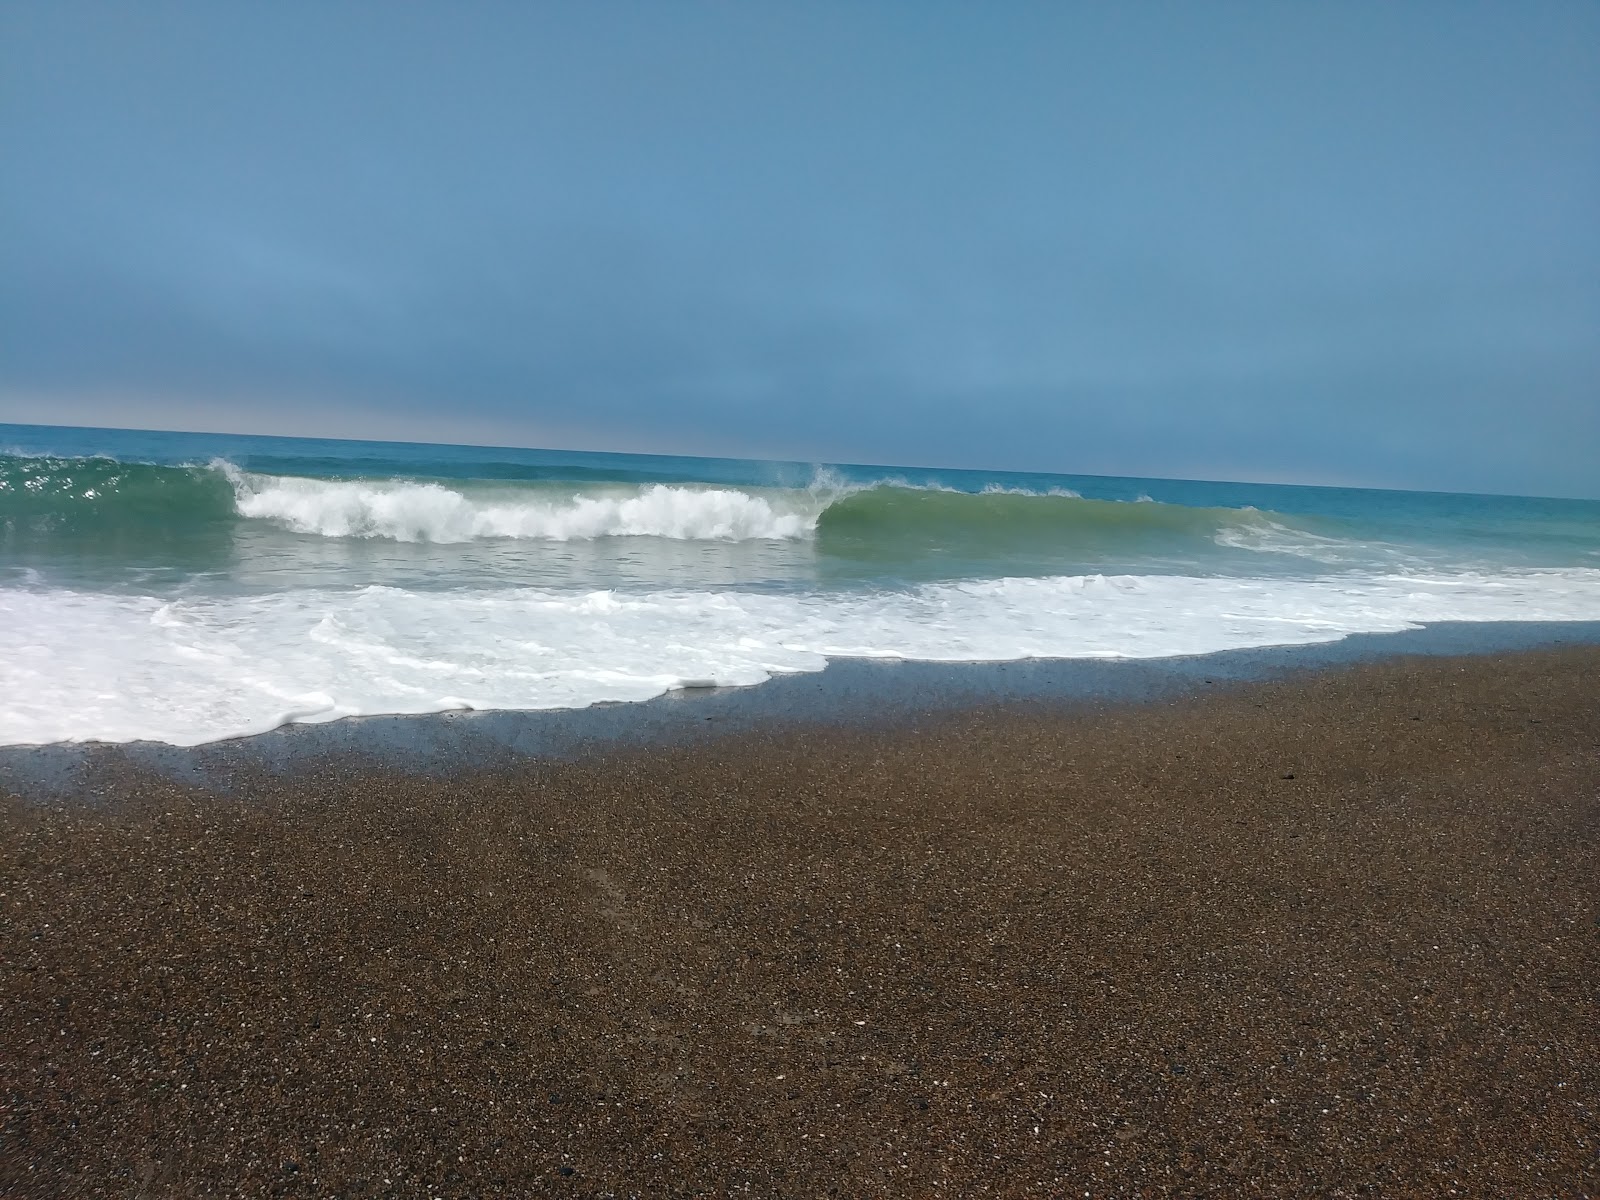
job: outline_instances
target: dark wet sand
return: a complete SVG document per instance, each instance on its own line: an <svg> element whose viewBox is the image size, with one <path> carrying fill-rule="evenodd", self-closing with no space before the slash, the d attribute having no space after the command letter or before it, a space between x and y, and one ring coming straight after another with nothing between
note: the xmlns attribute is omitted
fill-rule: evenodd
<svg viewBox="0 0 1600 1200"><path fill-rule="evenodd" d="M0 1195L843 1195L1586 1196L1600 1185L1600 647L1474 658L1401 660L1097 711L1016 705L879 728L792 728L446 778L355 770L347 757L216 797L124 766L95 781L102 805L0 803Z"/></svg>

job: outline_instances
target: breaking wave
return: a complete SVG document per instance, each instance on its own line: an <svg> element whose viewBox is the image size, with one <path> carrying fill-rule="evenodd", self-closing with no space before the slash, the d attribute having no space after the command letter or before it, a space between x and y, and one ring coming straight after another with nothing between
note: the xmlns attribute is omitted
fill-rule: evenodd
<svg viewBox="0 0 1600 1200"><path fill-rule="evenodd" d="M636 536L691 540L793 539L808 535L816 517L804 504L730 488L697 488L660 484L625 490L489 488L461 489L434 482L382 481L338 481L251 475L225 468L234 484L237 510L242 517L271 520L295 532L331 537L380 537L409 542L455 543L485 538L533 539L559 541Z"/></svg>
<svg viewBox="0 0 1600 1200"><path fill-rule="evenodd" d="M854 487L820 474L809 488L744 488L708 485L477 480L331 479L250 472L222 460L196 466L159 466L96 458L0 457L0 545L65 536L165 539L223 530L239 521L262 522L304 536L455 544L486 539L564 541L641 537L694 541L815 540L823 551L852 558L1051 548L1144 552L1203 550L1207 545L1337 560L1344 542L1281 514L1241 509L1087 499L1065 490L1041 493L993 488L975 493L886 482Z"/></svg>

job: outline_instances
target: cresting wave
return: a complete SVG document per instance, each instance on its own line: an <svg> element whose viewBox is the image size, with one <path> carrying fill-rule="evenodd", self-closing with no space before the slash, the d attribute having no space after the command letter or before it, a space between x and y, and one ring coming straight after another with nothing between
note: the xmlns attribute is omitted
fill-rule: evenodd
<svg viewBox="0 0 1600 1200"><path fill-rule="evenodd" d="M348 715L468 708L533 709L643 699L694 680L751 685L778 673L819 670L830 657L869 656L944 661L1163 656L1320 641L1441 621L1600 621L1595 505L1575 502L926 470L911 481L886 468L840 467L811 479L801 465L598 456L385 445L191 445L193 436L98 433L91 445L127 446L124 458L0 456L0 744L143 739L189 744Z"/></svg>
<svg viewBox="0 0 1600 1200"><path fill-rule="evenodd" d="M137 533L142 528L166 538L247 520L259 520L296 533L334 538L385 538L398 541L449 543L491 538L569 540L628 535L694 540L786 539L807 536L828 497L827 491L770 493L704 486L457 482L309 478L252 473L220 459L204 466L164 466L103 459L0 456L0 536L39 539L53 535L88 536Z"/></svg>
<svg viewBox="0 0 1600 1200"><path fill-rule="evenodd" d="M210 525L235 519L233 489L224 473L204 467L171 467L140 463L126 463L110 458L62 458L47 456L0 455L0 532L12 535L90 534L155 527Z"/></svg>
<svg viewBox="0 0 1600 1200"><path fill-rule="evenodd" d="M990 490L975 494L947 490L881 485L840 497L820 512L816 529L840 550L855 540L870 546L891 539L905 550L930 550L938 547L1039 545L1063 541L1080 548L1144 547L1156 541L1177 545L1201 541L1250 548L1250 536L1275 530L1291 535L1294 519L1249 508L1210 508L1167 504L1144 499L1137 502L1090 499L1065 491L1042 493Z"/></svg>
<svg viewBox="0 0 1600 1200"><path fill-rule="evenodd" d="M1293 537L1304 532L1315 557L1317 535L1283 515L1236 509L1085 499L1065 490L1042 493L994 489L972 493L893 482L848 486L822 474L806 489L735 488L709 485L319 478L259 474L219 459L205 466L160 466L99 459L0 457L0 538L135 536L143 529L168 539L190 532L215 531L240 520L258 521L301 535L449 544L488 539L568 541L631 536L714 541L818 539L843 555L1058 543L1102 548L1151 541L1200 542L1295 553Z"/></svg>
<svg viewBox="0 0 1600 1200"><path fill-rule="evenodd" d="M687 540L793 539L807 535L817 518L804 499L759 495L737 489L654 484L632 489L606 489L482 487L470 489L433 482L389 481L338 481L252 475L225 466L241 517L270 520L294 532L330 537L378 537L407 542L455 543L490 538L566 541L611 537L642 536Z"/></svg>
<svg viewBox="0 0 1600 1200"><path fill-rule="evenodd" d="M534 588L415 591L392 587L304 588L265 594L166 598L64 589L0 589L0 744L149 739L187 745L258 732L292 721L326 721L349 715L474 709L539 709L645 699L694 680L748 686L777 674L821 670L829 657L885 657L941 661L1172 656L1246 647L1335 641L1352 632L1392 632L1435 621L1600 621L1600 569L1571 568L1486 575L1333 577L1277 580L1171 576L1096 576L979 580L894 591L774 594L731 591L583 592Z"/></svg>

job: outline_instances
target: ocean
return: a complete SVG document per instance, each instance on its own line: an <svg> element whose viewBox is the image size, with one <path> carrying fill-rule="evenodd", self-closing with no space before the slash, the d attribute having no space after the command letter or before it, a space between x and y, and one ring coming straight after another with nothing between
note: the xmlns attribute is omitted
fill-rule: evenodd
<svg viewBox="0 0 1600 1200"><path fill-rule="evenodd" d="M1600 501L985 471L759 461L0 424L0 745L143 740L189 745L359 714L557 708L646 699L680 687L749 685L848 656L955 662L1058 658L1150 658L1327 641L1448 621L1600 621Z"/></svg>

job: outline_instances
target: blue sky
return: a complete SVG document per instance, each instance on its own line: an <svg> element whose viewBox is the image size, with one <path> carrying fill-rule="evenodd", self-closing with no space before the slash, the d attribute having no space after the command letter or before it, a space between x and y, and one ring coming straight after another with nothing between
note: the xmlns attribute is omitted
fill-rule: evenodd
<svg viewBox="0 0 1600 1200"><path fill-rule="evenodd" d="M96 4L10 0L0 23L0 419L942 465L1600 495L1600 4L1566 4L551 4Z"/></svg>

